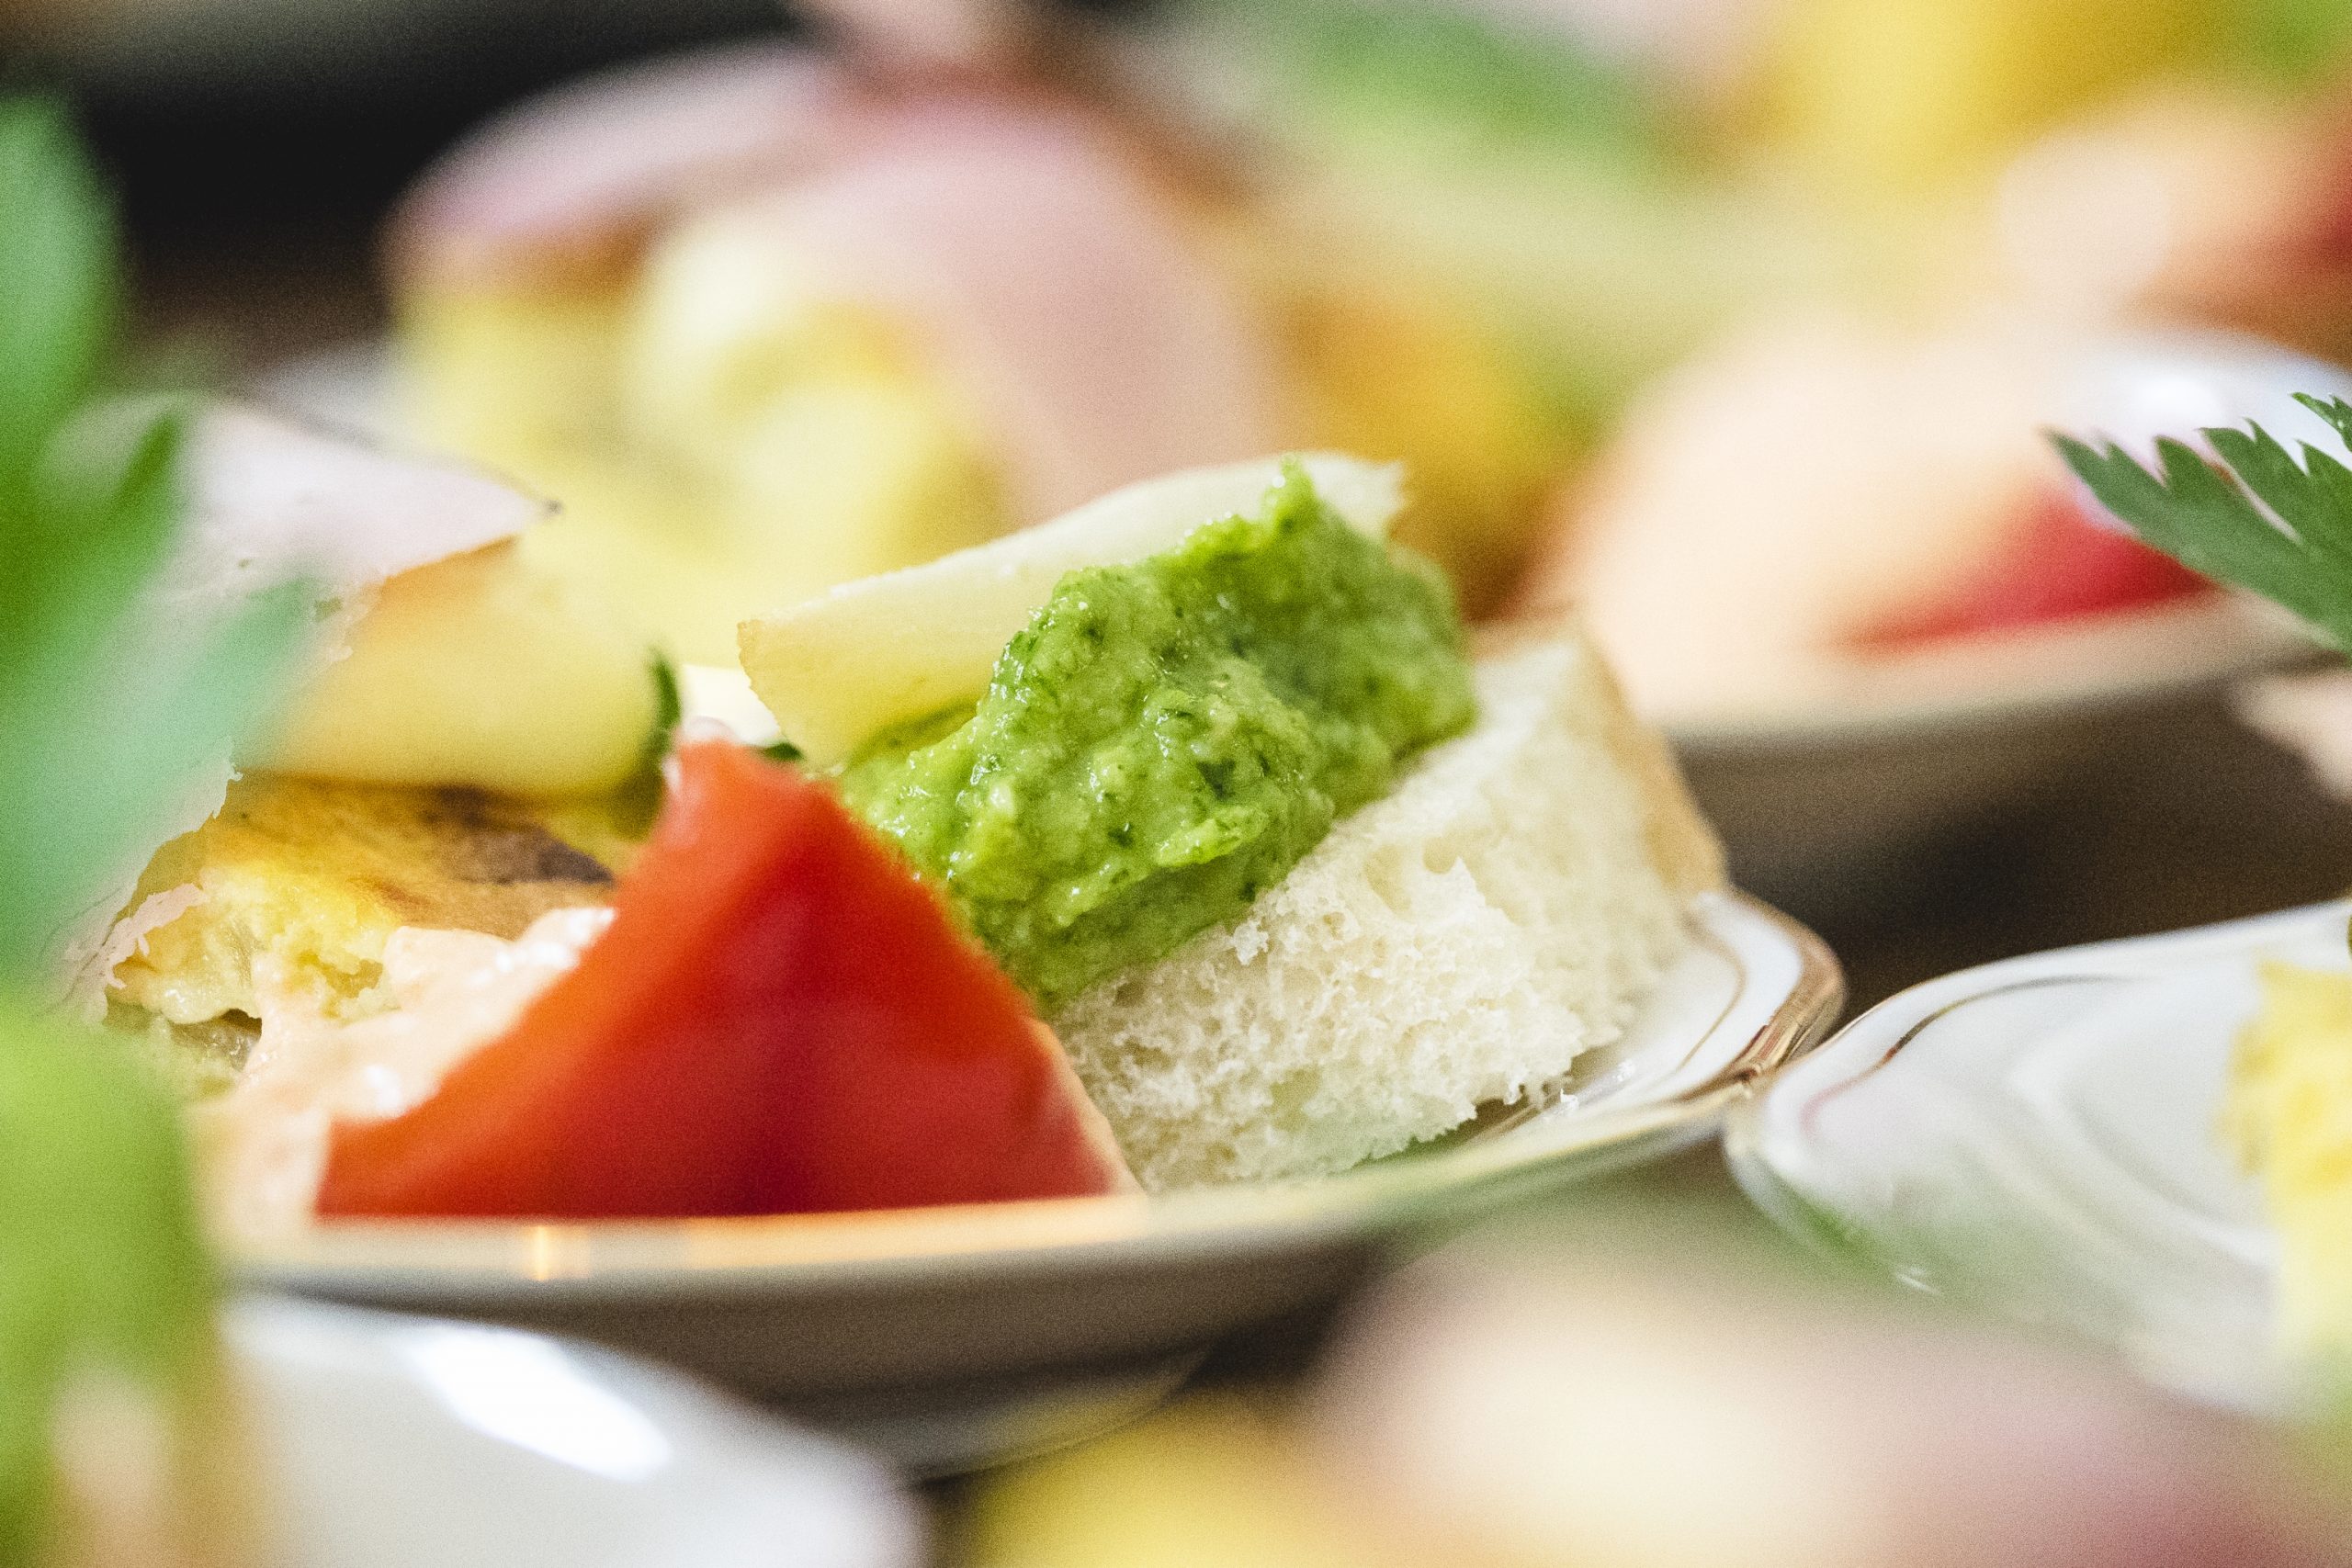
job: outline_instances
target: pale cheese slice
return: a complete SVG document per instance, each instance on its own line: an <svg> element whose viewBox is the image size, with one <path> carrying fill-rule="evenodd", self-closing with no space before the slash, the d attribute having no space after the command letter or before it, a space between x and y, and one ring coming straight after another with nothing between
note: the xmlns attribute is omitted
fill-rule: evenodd
<svg viewBox="0 0 2352 1568"><path fill-rule="evenodd" d="M835 765L876 734L976 697L985 690L997 658L1069 570L1129 563L1170 548L1204 524L1255 510L1282 476L1282 457L1179 472L1125 487L1046 524L920 566L846 583L814 600L744 622L739 630L741 662L755 693L813 766ZM1383 537L1404 503L1401 469L1333 453L1299 457L1319 495L1351 525Z"/></svg>

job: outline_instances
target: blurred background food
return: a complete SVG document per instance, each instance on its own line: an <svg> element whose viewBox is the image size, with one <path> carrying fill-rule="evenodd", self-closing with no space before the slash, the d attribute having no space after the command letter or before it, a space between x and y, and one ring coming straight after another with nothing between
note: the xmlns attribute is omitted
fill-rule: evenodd
<svg viewBox="0 0 2352 1568"><path fill-rule="evenodd" d="M545 546L636 599L683 658L730 664L737 622L847 580L937 557L1164 470L1256 455L1286 445L1270 352L1207 253L1216 215L1153 167L1117 125L1082 105L1006 88L876 88L807 51L752 48L572 87L491 126L448 157L409 197L393 236L400 388L414 434L521 474L568 504Z"/></svg>
<svg viewBox="0 0 2352 1568"><path fill-rule="evenodd" d="M1425 1563L1643 1568L1873 1568L1885 1564L2323 1564L2352 1561L2332 1475L2342 1457L2324 1432L2301 1449L2281 1429L2174 1402L2132 1383L2064 1343L1984 1330L1951 1307L1892 1294L1753 1242L1731 1216L1702 1202L1612 1201L1603 1190L1577 1219L1517 1217L1423 1258L1377 1288L1350 1314L1305 1389L1278 1398L1247 1388L1195 1398L1110 1438L980 1483L967 1522L968 1560L993 1568L1134 1568L1209 1561L1266 1568L1400 1568Z"/></svg>

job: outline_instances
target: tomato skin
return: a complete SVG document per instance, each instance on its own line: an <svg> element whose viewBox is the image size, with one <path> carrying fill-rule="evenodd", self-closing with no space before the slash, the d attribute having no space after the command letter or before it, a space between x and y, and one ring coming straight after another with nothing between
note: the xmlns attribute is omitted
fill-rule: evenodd
<svg viewBox="0 0 2352 1568"><path fill-rule="evenodd" d="M1895 616L1859 639L1864 646L1883 649L2059 622L2093 615L2142 608L2212 589L2210 581L2129 535L2090 520L2072 493L2052 485L2031 498L2025 525L1987 567L1923 607Z"/></svg>
<svg viewBox="0 0 2352 1568"><path fill-rule="evenodd" d="M460 1063L432 1098L397 1119L336 1128L317 1206L322 1216L678 1217L886 1208L1100 1193L1127 1185L1125 1168L1057 1046L1012 983L953 925L944 907L826 788L730 742L696 742L681 749L669 806L617 894L608 931L502 1036Z"/></svg>

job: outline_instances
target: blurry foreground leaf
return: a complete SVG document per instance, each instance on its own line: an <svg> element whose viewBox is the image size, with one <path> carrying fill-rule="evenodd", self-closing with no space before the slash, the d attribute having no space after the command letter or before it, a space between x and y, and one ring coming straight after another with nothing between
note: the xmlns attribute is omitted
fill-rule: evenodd
<svg viewBox="0 0 2352 1568"><path fill-rule="evenodd" d="M118 301L114 215L59 106L44 97L0 98L0 486L22 487L54 432L89 397L112 339Z"/></svg>
<svg viewBox="0 0 2352 1568"><path fill-rule="evenodd" d="M175 1105L115 1043L42 1014L59 942L70 929L102 930L115 898L205 769L225 766L231 740L275 688L309 619L307 596L293 583L225 611L166 610L156 591L187 513L184 472L188 412L174 404L105 404L102 380L114 354L120 274L112 210L61 108L45 98L0 96L0 1565L45 1561L202 1563L238 1526L232 1497L243 1454L229 1437L210 1312L214 1281L190 1195ZM96 1459L62 1436L79 1421L108 1435Z"/></svg>
<svg viewBox="0 0 2352 1568"><path fill-rule="evenodd" d="M301 593L290 585L208 623L162 622L144 602L186 511L181 471L188 416L175 406L102 421L92 417L114 341L120 273L112 210L61 108L42 97L0 98L0 982L30 983L60 930L75 916L103 917L125 853L168 829L175 798L254 716L283 674L306 619Z"/></svg>
<svg viewBox="0 0 2352 1568"><path fill-rule="evenodd" d="M94 1376L124 1380L187 1420L199 1419L214 1371L210 1304L213 1280L186 1182L176 1108L110 1041L79 1037L51 1023L28 1024L28 1007L0 1000L0 1564L31 1561L49 1523L51 1417L71 1382Z"/></svg>

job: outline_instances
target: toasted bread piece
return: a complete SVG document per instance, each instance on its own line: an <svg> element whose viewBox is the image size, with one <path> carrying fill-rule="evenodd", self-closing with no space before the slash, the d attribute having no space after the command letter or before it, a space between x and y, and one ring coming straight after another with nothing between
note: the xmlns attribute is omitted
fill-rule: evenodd
<svg viewBox="0 0 2352 1568"><path fill-rule="evenodd" d="M1201 934L1166 959L1081 995L1052 1021L1141 1180L1151 1189L1298 1178L1340 1170L1460 1126L1487 1102L1519 1102L1560 1082L1579 1054L1619 1038L1644 994L1685 944L1690 897L1722 883L1722 857L1659 740L1630 716L1602 662L1575 627L1555 622L1492 637L1477 671L1481 717L1474 730L1425 754L1388 795L1350 816L1238 921Z"/></svg>

